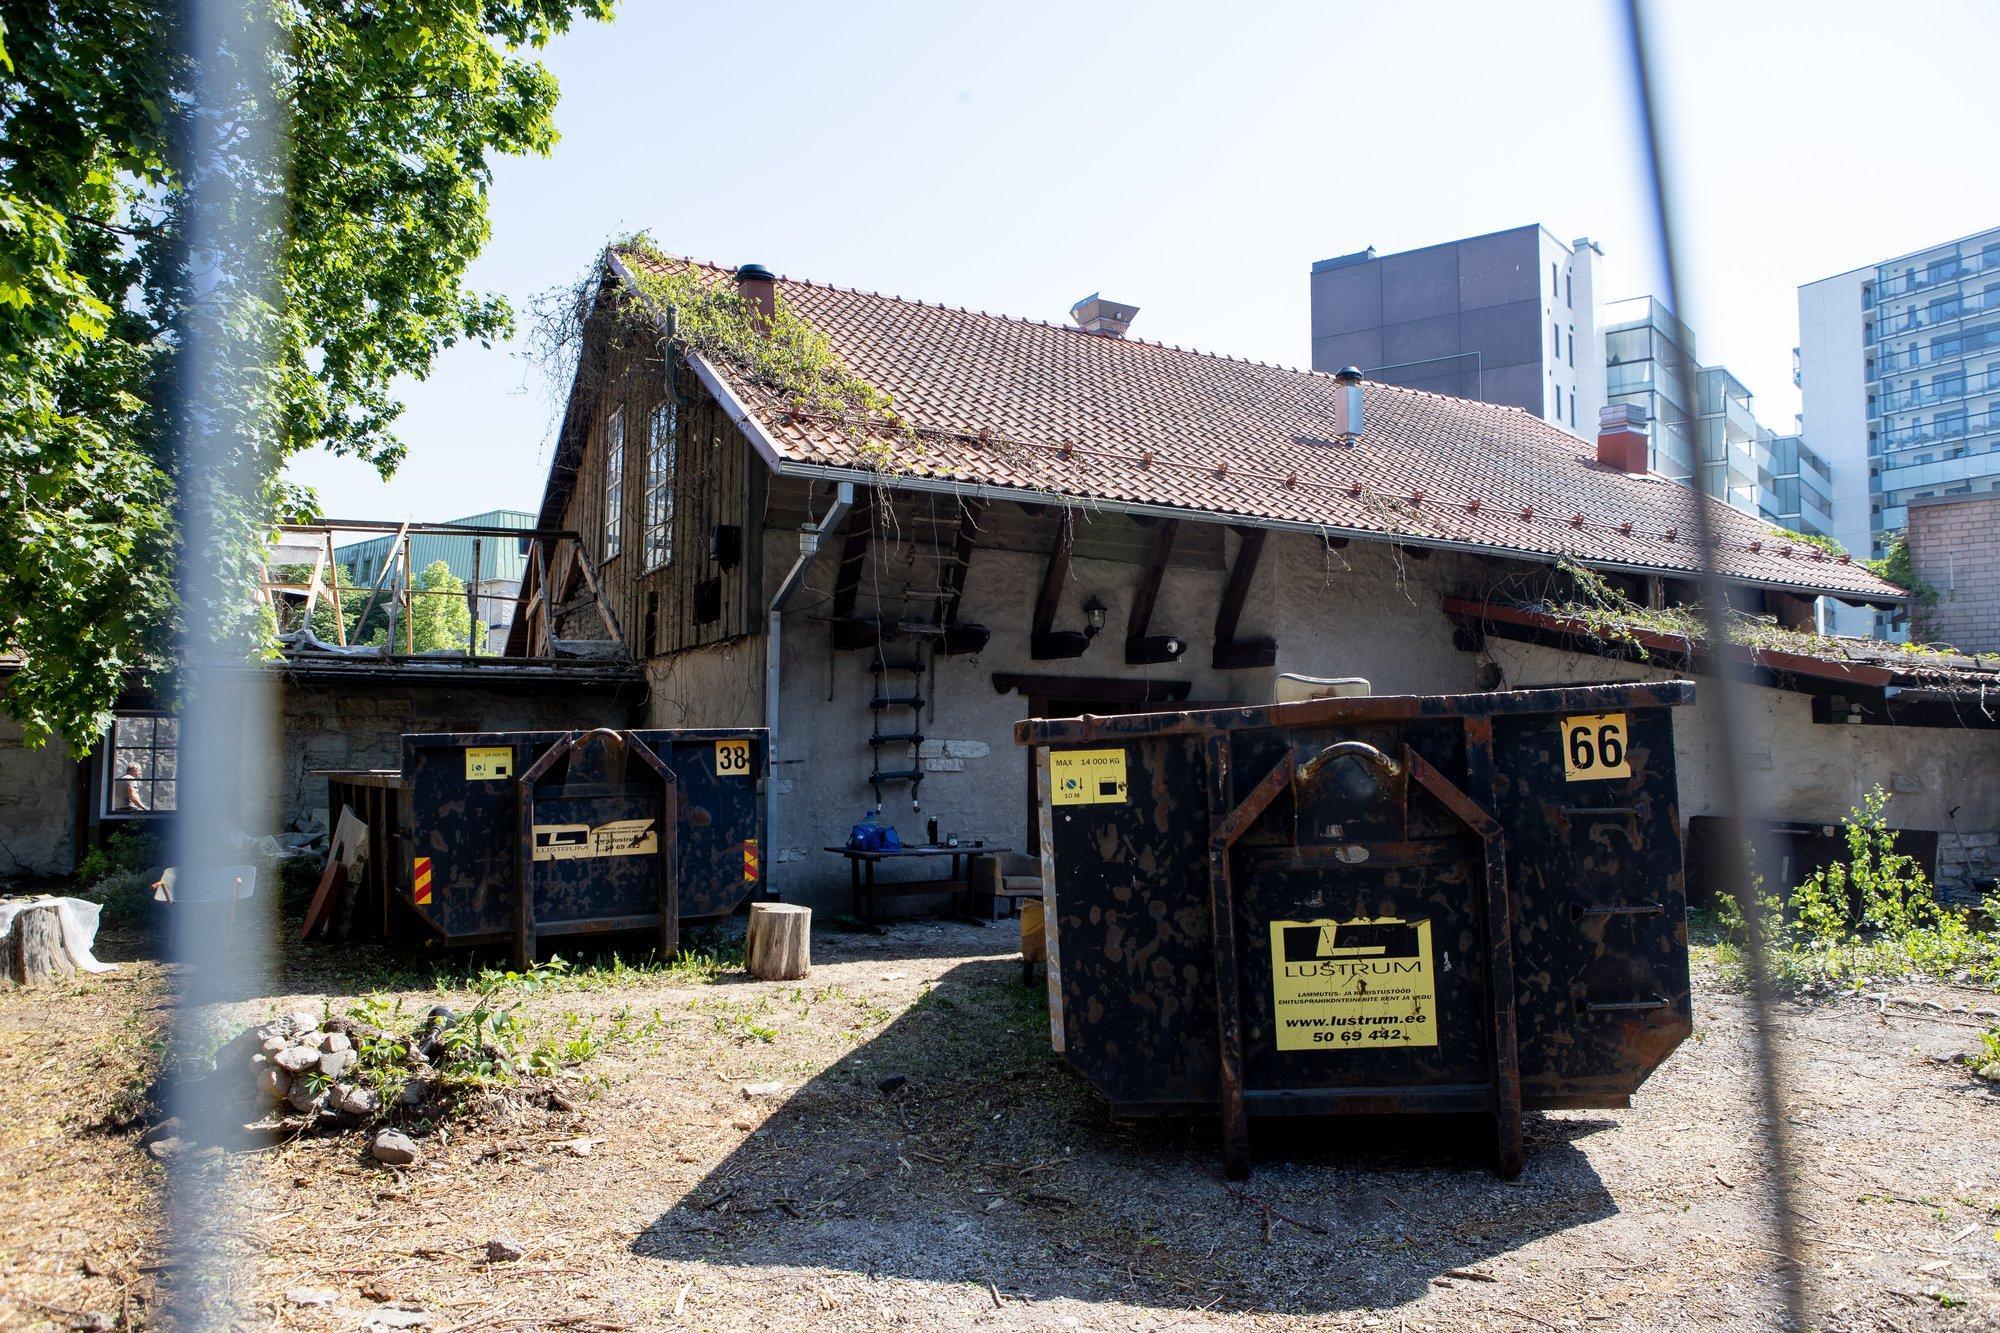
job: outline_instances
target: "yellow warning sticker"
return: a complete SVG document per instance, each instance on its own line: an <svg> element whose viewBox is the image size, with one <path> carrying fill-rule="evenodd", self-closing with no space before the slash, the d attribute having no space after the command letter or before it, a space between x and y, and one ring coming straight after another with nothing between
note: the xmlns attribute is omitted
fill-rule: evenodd
<svg viewBox="0 0 2000 1333"><path fill-rule="evenodd" d="M1052 803L1056 805L1076 805L1127 802L1126 753L1123 748L1109 749L1051 751L1049 756Z"/></svg>
<svg viewBox="0 0 2000 1333"><path fill-rule="evenodd" d="M1279 1050L1349 1051L1437 1046L1435 978L1430 921L1386 917L1338 922L1330 919L1303 921L1275 920L1270 923L1276 1043Z"/></svg>
<svg viewBox="0 0 2000 1333"><path fill-rule="evenodd" d="M716 775L720 778L750 776L752 759L751 742L747 739L718 740L715 744L715 761Z"/></svg>
<svg viewBox="0 0 2000 1333"><path fill-rule="evenodd" d="M613 821L593 826L585 824L537 824L533 828L535 862L655 854L659 850L654 818L638 818Z"/></svg>
<svg viewBox="0 0 2000 1333"><path fill-rule="evenodd" d="M428 905L432 900L432 862L430 857L415 857L413 863L413 900L416 905Z"/></svg>
<svg viewBox="0 0 2000 1333"><path fill-rule="evenodd" d="M1561 722L1561 740L1566 782L1626 777L1631 775L1628 747L1627 719L1624 713L1565 716Z"/></svg>
<svg viewBox="0 0 2000 1333"><path fill-rule="evenodd" d="M494 747L468 747L465 753L466 777L467 781L501 779L511 775L512 748L507 746Z"/></svg>

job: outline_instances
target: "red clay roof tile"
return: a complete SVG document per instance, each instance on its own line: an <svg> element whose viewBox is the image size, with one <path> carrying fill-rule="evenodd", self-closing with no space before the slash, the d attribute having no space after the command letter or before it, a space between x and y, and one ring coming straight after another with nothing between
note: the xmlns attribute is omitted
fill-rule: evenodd
<svg viewBox="0 0 2000 1333"><path fill-rule="evenodd" d="M1078 330L780 277L777 287L788 308L823 333L851 373L887 393L916 436L894 440L895 470L918 477L1220 514L1236 521L1312 526L1388 539L1462 543L1513 553L1646 568L1686 577L1700 571L1699 550L1678 534L1696 530L1695 504L1707 503L1721 571L1729 579L1880 599L1902 593L1861 566L1785 540L1768 524L1658 475L1631 475L1597 463L1594 448L1526 411L1377 383L1364 385L1366 432L1352 445L1335 439L1334 377ZM790 411L728 364L713 364L786 462L874 471L848 423ZM684 264L626 250L623 262Z"/></svg>

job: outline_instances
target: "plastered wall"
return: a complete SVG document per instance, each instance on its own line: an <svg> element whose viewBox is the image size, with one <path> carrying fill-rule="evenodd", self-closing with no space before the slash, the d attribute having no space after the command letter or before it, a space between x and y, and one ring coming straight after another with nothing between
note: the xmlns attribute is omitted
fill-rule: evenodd
<svg viewBox="0 0 2000 1333"><path fill-rule="evenodd" d="M1190 681L1192 702L1269 702L1275 672L1369 677L1379 693L1476 691L1478 660L1456 648L1439 600L1474 577L1471 562L1445 554L1418 561L1373 544L1329 550L1316 537L1275 535L1268 542L1238 627L1238 637L1271 636L1279 642L1276 668L1220 672L1210 669L1214 621L1227 573L1178 567L1167 570L1149 632L1183 636L1192 646L1179 662L1127 667L1122 654L1126 623L1141 569L1124 561L1073 561L1055 628L1082 629L1082 605L1093 595L1108 607L1105 629L1082 657L1038 662L1028 653L1031 622L1045 560L1033 554L983 550L971 562L961 619L990 627L993 639L977 657L940 658L924 685L925 776L915 810L907 786L889 787L884 813L907 841L922 841L927 819L937 817L942 831L1025 849L1029 819L1027 755L1012 740L1012 725L1027 714L1028 700L993 688L995 672ZM783 622L780 724L774 773L779 793L773 842L774 886L789 900L845 909L848 874L844 861L823 849L841 844L872 804L869 700L876 690L868 650L830 652L826 618L837 561L836 543L826 544ZM907 570L920 582L926 571L903 547L876 552L880 573ZM774 536L768 567L782 571L798 548L794 536ZM753 656L761 672L761 639Z"/></svg>

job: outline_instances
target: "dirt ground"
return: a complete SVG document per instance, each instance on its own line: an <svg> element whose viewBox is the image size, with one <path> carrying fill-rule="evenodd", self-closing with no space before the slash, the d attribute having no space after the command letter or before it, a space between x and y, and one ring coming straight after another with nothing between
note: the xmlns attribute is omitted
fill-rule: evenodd
<svg viewBox="0 0 2000 1333"><path fill-rule="evenodd" d="M1624 1110L1530 1117L1528 1169L1504 1183L1484 1169L1484 1126L1433 1119L1256 1129L1259 1167L1243 1186L1223 1179L1210 1124L1119 1125L1049 1051L1044 996L1021 985L1009 927L910 922L879 936L820 933L805 983L634 984L531 998L530 1012L659 1013L660 1033L591 1061L574 1111L504 1108L428 1141L415 1167L377 1167L355 1134L182 1159L197 1197L234 1200L222 1224L241 1327L1007 1329L1664 1329L1776 1327L1776 1294L1762 1200L1747 1007L1700 967L1696 1033ZM1784 1010L1791 1129L1801 1162L1797 1199L1817 1320L1826 1329L2000 1328L2000 1097L1948 1059L1973 1043L1972 992L1897 986L1907 1004L1835 999ZM167 970L142 958L105 977L33 994L0 994L0 1328L74 1328L96 1313L145 1327L199 1322L167 1304L160 1196L166 1172L118 1117L155 1059L167 1008ZM333 998L357 983L332 975L234 1005L244 1022ZM487 1241L517 1240L525 1257L489 1263Z"/></svg>

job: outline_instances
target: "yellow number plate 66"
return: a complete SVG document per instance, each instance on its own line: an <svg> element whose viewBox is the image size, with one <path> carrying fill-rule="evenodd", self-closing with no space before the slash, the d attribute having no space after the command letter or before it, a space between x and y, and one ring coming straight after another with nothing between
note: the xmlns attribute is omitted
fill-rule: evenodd
<svg viewBox="0 0 2000 1333"><path fill-rule="evenodd" d="M1566 782L1627 777L1631 775L1626 714L1621 713L1566 716L1561 723L1561 741Z"/></svg>
<svg viewBox="0 0 2000 1333"><path fill-rule="evenodd" d="M715 769L718 777L747 777L751 775L752 753L751 741L747 739L718 740L715 744Z"/></svg>

